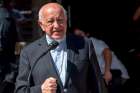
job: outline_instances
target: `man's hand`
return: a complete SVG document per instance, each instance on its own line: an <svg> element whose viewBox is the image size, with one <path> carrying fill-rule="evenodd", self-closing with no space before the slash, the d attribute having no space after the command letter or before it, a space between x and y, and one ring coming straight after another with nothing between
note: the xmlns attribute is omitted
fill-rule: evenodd
<svg viewBox="0 0 140 93"><path fill-rule="evenodd" d="M41 87L42 93L56 93L57 87L57 80L55 78L51 77L47 79L46 79L42 85Z"/></svg>
<svg viewBox="0 0 140 93"><path fill-rule="evenodd" d="M112 80L112 73L109 71L105 71L104 76L105 81L108 86L109 82L110 81Z"/></svg>

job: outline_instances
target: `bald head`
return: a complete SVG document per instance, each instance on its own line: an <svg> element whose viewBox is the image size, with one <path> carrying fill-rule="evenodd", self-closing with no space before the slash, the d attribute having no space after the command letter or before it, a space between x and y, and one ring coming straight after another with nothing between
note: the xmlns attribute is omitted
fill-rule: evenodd
<svg viewBox="0 0 140 93"><path fill-rule="evenodd" d="M56 3L49 3L44 5L43 5L40 10L39 13L39 18L38 22L42 30L42 31L46 32L47 36L48 35L55 40L61 41L62 40L63 40L66 34L67 26L67 18L65 10L60 4Z"/></svg>
<svg viewBox="0 0 140 93"><path fill-rule="evenodd" d="M39 15L39 20L41 20L46 17L44 15L46 14L44 13L49 13L53 11L51 10L55 10L59 11L64 14L65 17L67 17L67 15L66 10L63 8L64 7L57 3L49 3L44 5L40 8L39 12L38 17Z"/></svg>

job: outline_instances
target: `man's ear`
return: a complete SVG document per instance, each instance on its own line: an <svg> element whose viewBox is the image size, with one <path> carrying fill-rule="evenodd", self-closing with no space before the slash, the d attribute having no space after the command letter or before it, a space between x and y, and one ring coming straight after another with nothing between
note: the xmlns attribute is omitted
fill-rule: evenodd
<svg viewBox="0 0 140 93"><path fill-rule="evenodd" d="M45 31L45 28L41 21L38 21L38 25L41 27L42 31Z"/></svg>

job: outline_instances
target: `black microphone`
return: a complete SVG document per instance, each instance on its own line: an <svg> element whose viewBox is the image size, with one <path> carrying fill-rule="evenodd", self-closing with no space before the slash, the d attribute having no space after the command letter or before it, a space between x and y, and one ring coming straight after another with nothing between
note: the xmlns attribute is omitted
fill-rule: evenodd
<svg viewBox="0 0 140 93"><path fill-rule="evenodd" d="M59 44L57 41L53 41L48 45L47 52L51 50L56 48ZM45 53L46 53L46 52L45 51Z"/></svg>
<svg viewBox="0 0 140 93"><path fill-rule="evenodd" d="M26 93L30 93L30 80L32 72L39 59L46 54L51 50L56 48L59 44L57 41L52 41L48 46L45 52L42 53L37 59L34 63L28 75L27 80L27 88Z"/></svg>

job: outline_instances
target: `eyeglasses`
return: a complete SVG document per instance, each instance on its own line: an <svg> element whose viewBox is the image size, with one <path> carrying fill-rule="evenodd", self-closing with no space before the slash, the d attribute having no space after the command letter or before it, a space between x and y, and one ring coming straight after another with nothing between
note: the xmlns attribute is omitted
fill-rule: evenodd
<svg viewBox="0 0 140 93"><path fill-rule="evenodd" d="M58 19L54 19L50 18L52 19L47 19L47 21L42 23L44 24L43 25L47 26L45 27L52 26L53 26L54 23L57 23L59 25L63 25L65 23L65 19L60 18Z"/></svg>

